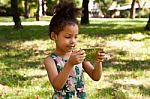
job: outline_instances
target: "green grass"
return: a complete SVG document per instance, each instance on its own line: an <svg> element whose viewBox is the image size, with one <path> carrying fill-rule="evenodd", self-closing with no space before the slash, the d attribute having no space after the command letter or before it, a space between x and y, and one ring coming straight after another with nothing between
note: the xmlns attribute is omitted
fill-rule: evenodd
<svg viewBox="0 0 150 99"><path fill-rule="evenodd" d="M127 19L90 19L90 25L80 25L80 31L78 48L87 49L93 49L96 47L103 47L107 54L107 58L103 64L103 74L101 80L97 82L92 81L85 72L86 90L89 99L149 99L150 97L150 60L150 32L143 29L147 22L147 19L137 19L133 20ZM48 80L47 74L43 64L43 60L54 48L54 42L49 39L48 34L48 25L40 25L40 22L43 21L49 22L50 17L43 17L39 23L39 25L24 25L24 29L18 31L13 29L13 25L1 25L0 28L0 99L35 99L35 97L40 97L40 99L47 99L51 97L53 93L53 89ZM86 50L87 55L89 60L93 63L94 59L94 54L97 50ZM11 17L0 17L0 24L11 22ZM22 18L22 22L31 22L35 20L34 18L28 19Z"/></svg>

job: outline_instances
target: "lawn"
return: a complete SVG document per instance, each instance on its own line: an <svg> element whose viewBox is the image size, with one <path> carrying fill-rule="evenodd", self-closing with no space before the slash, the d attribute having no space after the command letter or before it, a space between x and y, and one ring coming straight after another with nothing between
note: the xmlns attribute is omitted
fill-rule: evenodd
<svg viewBox="0 0 150 99"><path fill-rule="evenodd" d="M103 74L101 80L97 82L93 81L84 73L86 84L86 91L89 99L150 99L150 36L150 32L143 29L148 19L133 19L135 20L127 19L90 19L90 25L80 25L80 33L78 39L79 43L76 48L89 49L91 50L86 50L87 55L89 60L94 64L94 57L93 53L95 53L97 47L103 47L107 54L106 59L103 64ZM48 26L50 17L43 17L40 22L32 22L35 20L33 18L27 19L22 18L22 23L24 26L23 30L14 30L11 21L12 19L9 17L0 17L0 99L34 99L40 97L40 99L50 99L53 93L53 89L49 82L46 71L44 67L43 62L44 58L54 49L54 42L49 39L48 34Z"/></svg>

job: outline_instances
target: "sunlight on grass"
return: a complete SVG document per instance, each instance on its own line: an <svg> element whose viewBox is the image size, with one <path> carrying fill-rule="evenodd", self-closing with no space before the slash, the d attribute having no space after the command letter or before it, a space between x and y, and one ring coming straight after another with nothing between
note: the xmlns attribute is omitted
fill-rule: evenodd
<svg viewBox="0 0 150 99"><path fill-rule="evenodd" d="M78 36L78 42L77 49L81 48L85 50L87 54L87 58L94 64L94 58L98 48L104 48L108 57L103 64L103 74L101 80L97 82L91 80L91 79L85 72L84 74L86 83L86 87L87 95L89 99L149 99L150 97L150 59L150 32L143 29L148 19L137 19L133 20L129 19L90 19L90 25L81 25L80 32ZM0 77L0 99L34 99L38 97L41 99L46 99L51 98L53 93L53 89L49 82L46 71L44 67L43 62L44 58L50 54L53 50L55 46L54 42L49 39L48 34L48 29L49 17L45 17L41 18L41 22L46 22L42 25L34 22L35 18L27 19L21 18L25 25L23 30L18 31L14 30L12 25L8 26L3 25L2 22L11 22L12 19L9 17L6 18L0 17L0 21L1 25L0 30ZM36 25L30 25L36 23Z"/></svg>

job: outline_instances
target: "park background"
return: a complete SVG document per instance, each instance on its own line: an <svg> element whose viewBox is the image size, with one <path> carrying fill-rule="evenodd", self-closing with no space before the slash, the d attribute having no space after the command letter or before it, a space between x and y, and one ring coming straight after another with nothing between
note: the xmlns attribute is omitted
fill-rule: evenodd
<svg viewBox="0 0 150 99"><path fill-rule="evenodd" d="M103 74L101 80L97 82L91 80L85 72L84 74L87 88L86 89L89 99L150 99L150 30L150 19L149 14L150 10L149 7L150 0L98 0L87 2L89 0L75 0L76 4L80 7L86 8L86 11L83 12L85 16L79 17L80 27L80 33L78 39L79 44L78 44L77 48L90 49L85 51L88 55L88 59L94 64L94 54L98 47L103 47L107 54L107 58L103 64ZM64 0L36 0L38 1L30 0L1 0L0 3L0 99L50 99L53 93L53 89L49 82L46 71L44 67L43 62L44 58L54 49L54 42L49 39L48 34L48 26L50 22L53 7L58 1L62 2ZM43 7L47 10L41 10L42 8L41 1L44 1L45 6ZM15 2L16 5L12 7Z"/></svg>

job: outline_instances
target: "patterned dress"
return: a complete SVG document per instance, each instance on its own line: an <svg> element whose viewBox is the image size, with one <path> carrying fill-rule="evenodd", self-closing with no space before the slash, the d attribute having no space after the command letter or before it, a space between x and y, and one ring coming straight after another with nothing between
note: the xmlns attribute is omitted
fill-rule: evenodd
<svg viewBox="0 0 150 99"><path fill-rule="evenodd" d="M85 84L83 76L83 71L82 64L78 64L77 66L76 64L70 73L68 78L65 84L61 90L58 90L54 89L54 92L53 99L86 99L85 86ZM51 56L55 62L55 63L57 67L58 72L62 71L62 69L64 68L64 64L68 61L63 59L57 55L53 53L52 52Z"/></svg>

